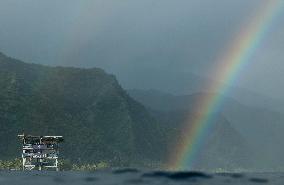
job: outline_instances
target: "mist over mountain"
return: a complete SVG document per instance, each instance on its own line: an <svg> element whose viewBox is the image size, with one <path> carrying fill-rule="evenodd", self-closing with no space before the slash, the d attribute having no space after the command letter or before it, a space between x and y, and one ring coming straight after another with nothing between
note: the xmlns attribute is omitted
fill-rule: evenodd
<svg viewBox="0 0 284 185"><path fill-rule="evenodd" d="M238 168L248 169L252 167L254 163L250 155L252 151L250 149L250 144L244 136L237 130L234 127L221 111L211 125L215 125L211 129L208 135L204 136L204 142L195 165L196 169L216 169L220 168L225 169L240 169ZM135 99L140 102L149 109L153 116L167 127L169 128L169 138L171 149L177 147L178 143L183 143L182 139L184 135L189 134L184 130L188 125L193 124L190 120L194 120L200 116L200 112L196 111L195 108L198 94L191 96L176 96L156 90L128 90L128 93Z"/></svg>
<svg viewBox="0 0 284 185"><path fill-rule="evenodd" d="M234 128L233 128L228 120L222 115L218 115L218 118L211 124L213 125L207 135L202 136L204 140L202 145L194 159L194 166L192 166L192 169L199 170L222 170L233 171L236 169L250 169L253 164L250 154L250 148L248 143L244 137ZM189 121L199 117L200 115L193 111L187 110L166 111L162 111L152 110L151 112L154 117L160 122L164 124L165 129L167 132L167 139L169 147L168 153L170 158L176 155L179 150L180 144L185 142L192 142L188 141L184 141L184 137L191 133L186 128L193 124ZM191 141L194 142L198 142L196 141Z"/></svg>
<svg viewBox="0 0 284 185"><path fill-rule="evenodd" d="M263 108L267 99L258 103L262 105L257 108L253 102L252 106L248 106L235 99L227 96L223 96L224 101L222 107L219 111L219 117L224 117L232 126L237 132L241 134L250 148L249 150L253 159L251 166L258 169L266 169L270 170L275 169L282 169L283 164L281 159L284 154L282 140L283 142L283 134L282 132L284 128L283 124L284 118L284 114L273 110L269 110L270 106ZM208 95L208 93L196 93L191 95L177 96L159 91L155 90L135 90L128 90L128 93L135 99L147 107L158 112L171 112L173 113L168 115L175 115L176 119L180 119L180 114L185 112L188 113L196 111L195 107L199 100ZM267 105L273 105L273 102L268 101ZM262 96L257 96L258 98Z"/></svg>
<svg viewBox="0 0 284 185"><path fill-rule="evenodd" d="M1 170L25 170L25 163L30 170L52 169L51 163L54 158L56 170L71 170L65 178L51 178L55 183L88 183L117 184L117 178L123 184L170 184L174 178L176 184L206 182L215 184L222 179L221 184L254 184L258 183L277 184L284 171L284 87L283 83L284 65L284 0L102 0L0 0L0 179L2 183ZM60 147L59 159L56 152L57 144L47 140L34 144L22 143L17 134L30 135L63 135L64 141ZM99 170L94 177L84 172L80 175L77 170L90 171ZM52 185L43 176L32 180ZM76 174L83 179L73 182L69 177ZM99 169L106 169L107 173L101 173ZM110 174L117 177L108 179Z"/></svg>
<svg viewBox="0 0 284 185"><path fill-rule="evenodd" d="M6 56L0 52L0 140L5 141L0 143L0 153L1 159L9 159L19 156L20 143L17 139L17 134L21 133L45 135L63 135L66 141L62 146L62 154L64 158L77 162L98 162L103 161L113 166L149 166L153 165L166 166L171 156L178 146L185 133L184 128L188 123L189 117L195 117L199 115L189 111L156 111L146 107L131 98L125 90L121 88L115 77L106 73L100 68L85 69L66 67L51 67L34 64L29 64ZM204 150L197 160L196 169L215 169L219 168L230 169L247 167L248 155L247 144L245 140L230 124L224 117L220 116L211 132L208 136L209 140L205 142Z"/></svg>

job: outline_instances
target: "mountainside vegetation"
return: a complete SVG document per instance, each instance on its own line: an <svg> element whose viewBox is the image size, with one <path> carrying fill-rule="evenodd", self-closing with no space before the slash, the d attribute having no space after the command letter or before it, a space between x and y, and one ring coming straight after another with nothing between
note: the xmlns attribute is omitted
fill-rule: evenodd
<svg viewBox="0 0 284 185"><path fill-rule="evenodd" d="M95 68L91 69L66 68L62 67L50 67L33 64L29 64L4 56L6 55L0 54L0 151L1 159L10 159L20 156L20 143L17 139L17 134L23 133L37 135L63 135L66 141L62 146L62 155L66 158L78 162L97 162L104 161L114 166L143 165L144 162L150 163L161 160L164 143L161 131L157 122L147 111L142 105L130 98L127 94L120 86L114 76L106 74L103 70Z"/></svg>
<svg viewBox="0 0 284 185"><path fill-rule="evenodd" d="M20 143L16 135L24 133L35 135L64 135L65 141L62 145L61 156L72 164L79 165L75 168L92 168L98 164L110 167L165 167L186 134L184 128L190 124L189 120L199 115L189 109L173 109L174 105L168 105L168 108L156 110L143 101L133 99L128 94L119 84L115 77L97 68L85 69L66 67L52 67L34 64L29 64L0 54L0 160L10 160L20 157ZM220 114L213 127L208 134L203 148L198 157L197 169L234 169L248 166L247 157L246 142L242 137L230 124L225 117ZM159 98L150 101L159 104ZM172 104L178 104L174 99ZM192 105L194 102L185 102ZM89 166L84 164L97 164Z"/></svg>

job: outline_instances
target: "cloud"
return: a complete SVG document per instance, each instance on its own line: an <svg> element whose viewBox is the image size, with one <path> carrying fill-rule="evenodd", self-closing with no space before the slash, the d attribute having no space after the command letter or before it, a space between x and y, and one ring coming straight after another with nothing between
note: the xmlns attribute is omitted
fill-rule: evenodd
<svg viewBox="0 0 284 185"><path fill-rule="evenodd" d="M153 84L157 88L166 90L171 89L180 90L173 84L169 89L158 85L163 84L162 79L166 79L169 73L173 76L179 77L186 81L185 76L193 73L197 75L211 78L208 72L215 66L218 56L222 55L230 45L234 37L242 28L245 23L264 0L238 0L219 0L215 1L209 0L126 0L122 1L112 0L87 0L83 1L69 0L56 0L44 1L28 0L24 1L14 0L0 0L0 50L11 56L28 61L53 65L67 65L83 67L101 67L112 73L116 74L125 87L130 88L138 87L142 84L133 85L138 81L144 83L142 87L147 88L147 84ZM258 79L263 77L258 75L264 70L270 76L268 81L273 81L274 77L278 79L282 71L279 62L283 60L283 27L281 23L283 19L283 15L277 18L278 19L264 42L267 47L263 46L258 50L257 57L260 61L255 63L249 74L244 74L238 85L249 87ZM264 57L278 69L270 68L270 73L265 64ZM147 74L150 72L159 74L161 78L154 79ZM268 94L277 94L260 87L255 91L261 90Z"/></svg>

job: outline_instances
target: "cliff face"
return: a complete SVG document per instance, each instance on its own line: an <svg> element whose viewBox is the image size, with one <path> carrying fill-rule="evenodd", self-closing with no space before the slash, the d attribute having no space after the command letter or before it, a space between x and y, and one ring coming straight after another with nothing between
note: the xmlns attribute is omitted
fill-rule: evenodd
<svg viewBox="0 0 284 185"><path fill-rule="evenodd" d="M120 86L114 76L106 74L103 70L95 68L91 69L86 69L55 67L49 67L33 64L28 64L5 56L0 53L0 155L2 159L15 157L20 155L19 146L19 141L17 141L17 134L22 133L46 135L63 135L66 141L62 147L62 152L65 157L73 160L84 161L106 161L115 165L119 165L135 163L142 160L147 161L155 160L161 158L162 152L158 146L162 146L162 139L160 130L156 121L151 117L143 106L132 99L127 94Z"/></svg>

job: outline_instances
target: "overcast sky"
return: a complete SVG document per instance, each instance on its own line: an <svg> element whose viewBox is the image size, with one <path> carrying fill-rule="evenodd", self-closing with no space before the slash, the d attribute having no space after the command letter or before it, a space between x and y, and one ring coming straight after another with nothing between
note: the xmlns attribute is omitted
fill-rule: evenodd
<svg viewBox="0 0 284 185"><path fill-rule="evenodd" d="M209 72L216 66L217 58L224 53L231 43L237 33L241 31L245 24L262 3L267 0L157 0L32 0L0 0L0 50L10 56L30 62L52 65L87 67L100 67L117 76L122 85L126 88L152 88L179 93L187 93L186 84L196 79L213 78ZM284 7L282 14L275 18L261 44L256 51L249 68L243 72L237 85L271 96L284 99L284 88L282 80L284 75Z"/></svg>

